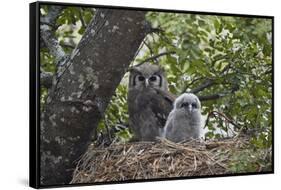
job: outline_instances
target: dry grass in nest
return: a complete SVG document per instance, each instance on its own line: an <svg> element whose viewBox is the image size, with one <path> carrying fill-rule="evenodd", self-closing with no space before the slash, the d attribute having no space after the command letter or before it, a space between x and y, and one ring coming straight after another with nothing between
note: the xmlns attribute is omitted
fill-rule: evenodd
<svg viewBox="0 0 281 190"><path fill-rule="evenodd" d="M79 162L77 167L74 172L72 183L88 183L113 181L132 180L142 179L165 178L173 177L194 176L210 175L227 174L232 172L228 168L229 159L235 151L244 150L248 143L247 139L237 138L218 141L206 141L202 142L198 141L193 141L182 143L174 143L165 139L160 139L159 142L141 142L135 143L117 144L104 148L97 148L91 145Z"/></svg>

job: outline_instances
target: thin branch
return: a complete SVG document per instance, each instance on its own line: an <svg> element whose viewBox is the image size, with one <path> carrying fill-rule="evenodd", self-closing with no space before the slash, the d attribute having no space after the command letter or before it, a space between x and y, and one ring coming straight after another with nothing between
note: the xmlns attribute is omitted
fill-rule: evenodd
<svg viewBox="0 0 281 190"><path fill-rule="evenodd" d="M218 93L217 94L213 94L204 96L198 96L199 100L202 101L215 100L223 97L227 95L226 94L222 94Z"/></svg>
<svg viewBox="0 0 281 190"><path fill-rule="evenodd" d="M145 46L149 49L150 55L153 56L154 54L152 49L148 43L144 40L143 42Z"/></svg>
<svg viewBox="0 0 281 190"><path fill-rule="evenodd" d="M223 118L224 118L225 121L233 125L234 125L234 126L239 128L240 127L239 124L238 124L234 121L228 117L224 114L220 112L216 111L212 111L208 114L207 119L205 124L205 128L206 127L208 123L211 116L215 116L215 117L219 116Z"/></svg>
<svg viewBox="0 0 281 190"><path fill-rule="evenodd" d="M163 29L159 28L150 28L149 34L150 33L152 33L161 34L165 32Z"/></svg>
<svg viewBox="0 0 281 190"><path fill-rule="evenodd" d="M214 81L214 80L209 79L207 80L202 84L201 85L194 89L190 90L190 93L194 93L195 94L205 89L206 88L207 88L216 84Z"/></svg>
<svg viewBox="0 0 281 190"><path fill-rule="evenodd" d="M196 78L190 82L190 83L185 85L185 86L181 92L181 94L186 92L189 86L190 86L199 80L201 80L205 78L203 77L198 77L200 78Z"/></svg>
<svg viewBox="0 0 281 190"><path fill-rule="evenodd" d="M108 140L111 142L109 143L112 143L111 132L109 128L109 126L108 122L106 118L104 118L104 123L106 128Z"/></svg>
<svg viewBox="0 0 281 190"><path fill-rule="evenodd" d="M69 48L74 49L76 46L76 44L69 42L61 42L60 45L66 48Z"/></svg>
<svg viewBox="0 0 281 190"><path fill-rule="evenodd" d="M80 8L79 15L82 26L85 28L87 27L86 24L86 22L85 22L82 14L83 8Z"/></svg>
<svg viewBox="0 0 281 190"><path fill-rule="evenodd" d="M228 65L224 67L224 68L220 73L221 75L228 72L232 65L231 63L228 63Z"/></svg>
<svg viewBox="0 0 281 190"><path fill-rule="evenodd" d="M154 53L150 45L144 40L144 45L149 49L150 55L150 56L154 56ZM155 59L152 61L155 63L157 63ZM154 39L154 38L153 37L153 39Z"/></svg>
<svg viewBox="0 0 281 190"><path fill-rule="evenodd" d="M173 51L169 51L171 52L164 52L154 56L148 58L144 60L138 64L133 66L128 69L129 71L133 68L138 67L145 63L150 61L155 60L162 56L171 54L175 54L175 52Z"/></svg>
<svg viewBox="0 0 281 190"><path fill-rule="evenodd" d="M239 86L237 85L233 85L231 89L228 91L223 92L219 93L212 94L210 95L202 96L198 96L199 100L202 101L215 100L226 96L230 94L232 94L238 90L239 90Z"/></svg>
<svg viewBox="0 0 281 190"><path fill-rule="evenodd" d="M142 48L143 48L145 39L144 39L137 51L134 56L133 61L135 60L139 53Z"/></svg>
<svg viewBox="0 0 281 190"><path fill-rule="evenodd" d="M120 123L115 124L115 129L121 131L119 130L123 130L128 129L128 125L124 124L120 122ZM120 121L120 120L119 119L119 121Z"/></svg>
<svg viewBox="0 0 281 190"><path fill-rule="evenodd" d="M58 40L55 38L54 33L54 27L56 23L56 20L63 9L63 7L59 6L51 6L46 16L41 16L40 19L40 32L42 39L43 39L46 46L49 50L51 54L55 57L55 63L57 64L61 63L60 62L66 55L63 49L59 44Z"/></svg>
<svg viewBox="0 0 281 190"><path fill-rule="evenodd" d="M264 74L265 75L274 73L272 71L272 69L267 70Z"/></svg>
<svg viewBox="0 0 281 190"><path fill-rule="evenodd" d="M160 39L164 41L167 45L172 46L172 47L177 49L179 47L175 46L171 41L170 43L170 40L166 35L164 31L160 33L155 33Z"/></svg>

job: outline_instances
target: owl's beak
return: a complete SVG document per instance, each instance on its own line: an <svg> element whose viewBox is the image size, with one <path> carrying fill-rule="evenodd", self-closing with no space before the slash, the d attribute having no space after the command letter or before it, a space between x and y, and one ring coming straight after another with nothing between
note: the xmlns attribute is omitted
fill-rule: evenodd
<svg viewBox="0 0 281 190"><path fill-rule="evenodd" d="M149 85L149 81L148 80L150 79L145 79L145 87L148 87Z"/></svg>
<svg viewBox="0 0 281 190"><path fill-rule="evenodd" d="M188 106L188 111L191 112L192 112L192 105L190 103Z"/></svg>

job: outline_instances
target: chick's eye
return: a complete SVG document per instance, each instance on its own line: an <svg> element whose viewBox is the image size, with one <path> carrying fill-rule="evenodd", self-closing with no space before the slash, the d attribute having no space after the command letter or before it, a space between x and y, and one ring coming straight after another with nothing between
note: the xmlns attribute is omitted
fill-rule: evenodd
<svg viewBox="0 0 281 190"><path fill-rule="evenodd" d="M154 76L150 77L149 80L153 82L154 81L156 81L156 77Z"/></svg>
<svg viewBox="0 0 281 190"><path fill-rule="evenodd" d="M139 76L138 79L140 81L144 81L145 79L143 76Z"/></svg>
<svg viewBox="0 0 281 190"><path fill-rule="evenodd" d="M197 107L196 103L192 103L191 106L192 104L192 108L197 108Z"/></svg>
<svg viewBox="0 0 281 190"><path fill-rule="evenodd" d="M183 108L184 107L188 107L189 104L187 103L182 103L180 107Z"/></svg>

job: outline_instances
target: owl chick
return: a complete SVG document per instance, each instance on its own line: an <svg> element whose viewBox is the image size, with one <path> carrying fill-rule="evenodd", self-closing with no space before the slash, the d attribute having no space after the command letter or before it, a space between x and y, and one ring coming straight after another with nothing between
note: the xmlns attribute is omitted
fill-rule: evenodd
<svg viewBox="0 0 281 190"><path fill-rule="evenodd" d="M201 105L199 100L197 96L193 94L189 93L185 93L181 95L175 100L173 109L170 113L167 120L166 124L164 128L164 132L163 137L164 137L174 142L179 142L187 140L196 139L200 137L201 129L201 112L200 114Z"/></svg>
<svg viewBox="0 0 281 190"><path fill-rule="evenodd" d="M155 141L157 136L161 136L164 127L168 116L173 106L173 102L175 98L168 92L167 82L164 71L161 67L155 64L145 63L140 66L133 68L130 72L129 82L128 101L129 123L129 127L134 134L133 141Z"/></svg>

